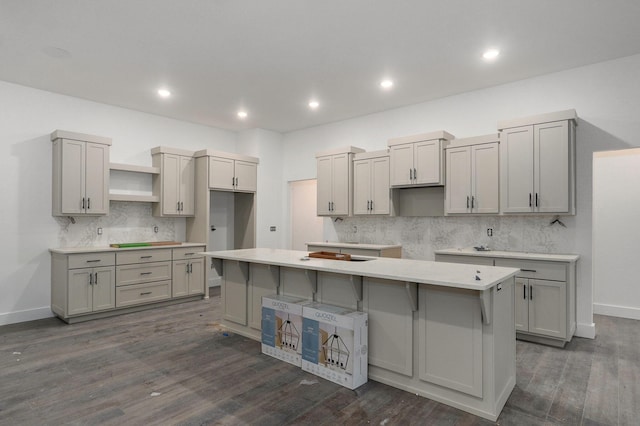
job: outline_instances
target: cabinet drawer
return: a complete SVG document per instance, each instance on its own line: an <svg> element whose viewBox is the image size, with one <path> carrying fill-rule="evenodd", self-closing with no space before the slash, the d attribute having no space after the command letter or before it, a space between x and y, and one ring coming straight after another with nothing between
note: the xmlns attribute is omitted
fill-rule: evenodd
<svg viewBox="0 0 640 426"><path fill-rule="evenodd" d="M555 262L537 261L513 259L507 259L495 258L495 266L518 268L520 269L516 276L523 278L531 278L558 281L567 281L567 267L565 263Z"/></svg>
<svg viewBox="0 0 640 426"><path fill-rule="evenodd" d="M181 248L173 249L173 260L185 260L199 258L205 257L203 255L198 253L205 251L205 246L200 246L196 247Z"/></svg>
<svg viewBox="0 0 640 426"><path fill-rule="evenodd" d="M96 253L73 254L68 256L68 265L69 269L73 269L90 267L111 266L115 264L115 253L111 252L100 252Z"/></svg>
<svg viewBox="0 0 640 426"><path fill-rule="evenodd" d="M154 302L162 300L169 299L171 294L171 280L157 282L141 284L139 284L116 288L116 307L124 307L132 305Z"/></svg>
<svg viewBox="0 0 640 426"><path fill-rule="evenodd" d="M150 262L171 261L171 249L149 249L147 250L139 250L118 252L116 258L118 265L131 264Z"/></svg>
<svg viewBox="0 0 640 426"><path fill-rule="evenodd" d="M148 282L166 280L171 280L171 262L156 262L154 263L118 266L116 267L116 286L123 286Z"/></svg>

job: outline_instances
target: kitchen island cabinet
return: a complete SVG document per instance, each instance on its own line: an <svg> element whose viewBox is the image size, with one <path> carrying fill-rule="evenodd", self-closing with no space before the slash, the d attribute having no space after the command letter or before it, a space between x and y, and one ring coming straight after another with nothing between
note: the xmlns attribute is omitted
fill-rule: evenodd
<svg viewBox="0 0 640 426"><path fill-rule="evenodd" d="M455 407L495 421L515 385L515 333L513 303L513 283L517 269L468 265L456 265L416 260L364 257L351 262L312 258L306 259L307 252L271 249L248 249L210 252L205 253L222 276L223 325L230 330L260 341L260 330L250 320L257 296L266 292L305 297L309 300L357 309L369 314L369 378ZM254 288L257 282L263 283L259 292Z"/></svg>

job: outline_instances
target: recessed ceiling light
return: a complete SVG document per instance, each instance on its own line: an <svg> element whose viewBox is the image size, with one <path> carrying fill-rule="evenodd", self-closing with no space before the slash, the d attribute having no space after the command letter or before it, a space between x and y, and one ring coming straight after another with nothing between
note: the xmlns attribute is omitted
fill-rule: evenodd
<svg viewBox="0 0 640 426"><path fill-rule="evenodd" d="M496 59L499 56L500 52L499 50L495 49L488 49L482 55L484 59L489 61L492 60Z"/></svg>
<svg viewBox="0 0 640 426"><path fill-rule="evenodd" d="M309 102L308 106L312 109L317 109L319 106L319 102L314 100L313 100Z"/></svg>
<svg viewBox="0 0 640 426"><path fill-rule="evenodd" d="M246 111L242 111L242 110L238 112L237 115L239 118L243 119L247 118L248 114Z"/></svg>
<svg viewBox="0 0 640 426"><path fill-rule="evenodd" d="M167 89L163 88L157 90L157 92L159 96L163 98L167 98L171 96L171 92Z"/></svg>
<svg viewBox="0 0 640 426"><path fill-rule="evenodd" d="M393 81L389 79L384 79L380 84L380 86L384 89L390 89L392 86L393 88L394 83Z"/></svg>

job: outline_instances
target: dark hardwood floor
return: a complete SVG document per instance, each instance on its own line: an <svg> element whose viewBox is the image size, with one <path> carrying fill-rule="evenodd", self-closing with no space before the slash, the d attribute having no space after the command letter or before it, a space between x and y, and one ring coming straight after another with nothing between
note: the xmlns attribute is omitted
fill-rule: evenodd
<svg viewBox="0 0 640 426"><path fill-rule="evenodd" d="M295 424L450 425L480 425L492 423L448 406L371 381L353 392L304 372L300 369L261 354L259 343L236 335L224 333L217 324L221 312L219 296L209 299L68 326L54 318L0 327L0 425L113 424L124 425L176 424L275 425ZM640 322L596 315L597 336L595 340L575 338L564 350L517 341L517 385L497 422L506 425L548 425L552 424L585 425L637 425L640 421Z"/></svg>

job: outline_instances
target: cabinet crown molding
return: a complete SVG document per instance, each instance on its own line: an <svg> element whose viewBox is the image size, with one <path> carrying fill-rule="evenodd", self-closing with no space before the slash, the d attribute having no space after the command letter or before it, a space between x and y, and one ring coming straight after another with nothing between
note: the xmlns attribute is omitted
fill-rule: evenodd
<svg viewBox="0 0 640 426"><path fill-rule="evenodd" d="M187 150L176 148L163 146L159 146L151 149L151 155L162 154L168 154L179 155L189 157L193 157L195 153L194 151Z"/></svg>
<svg viewBox="0 0 640 426"><path fill-rule="evenodd" d="M455 139L455 136L443 130L431 132L400 137L389 139L387 145L390 146L409 143L440 139L449 141Z"/></svg>
<svg viewBox="0 0 640 426"><path fill-rule="evenodd" d="M244 161L259 164L259 158L241 154L219 151L208 149L204 149L195 152L194 157L198 158L201 157L217 157L236 160Z"/></svg>
<svg viewBox="0 0 640 426"><path fill-rule="evenodd" d="M500 143L500 137L499 133L493 133L493 134L457 139L451 141L445 149L455 148L467 146L483 144L492 143Z"/></svg>
<svg viewBox="0 0 640 426"><path fill-rule="evenodd" d="M93 135L74 132L62 130L56 130L51 133L50 137L52 142L58 139L64 139L81 141L97 143L107 145L112 145L112 140L111 138Z"/></svg>
<svg viewBox="0 0 640 426"><path fill-rule="evenodd" d="M388 157L390 156L389 149L384 149L386 150L382 150L367 152L358 153L354 154L354 160L360 160L376 158Z"/></svg>
<svg viewBox="0 0 640 426"><path fill-rule="evenodd" d="M364 149L352 146L342 147L336 148L329 150L316 153L316 158L321 157L334 155L348 153L352 153L352 154L365 152Z"/></svg>
<svg viewBox="0 0 640 426"><path fill-rule="evenodd" d="M575 109L570 109L559 111L529 116L520 118L504 120L498 122L497 127L500 131L504 129L544 123L568 120L573 120L577 126L578 117Z"/></svg>

